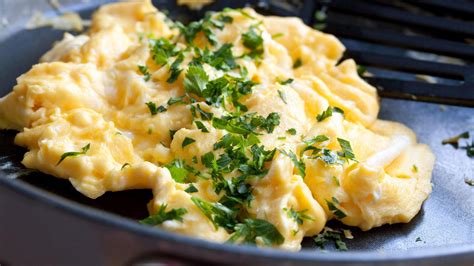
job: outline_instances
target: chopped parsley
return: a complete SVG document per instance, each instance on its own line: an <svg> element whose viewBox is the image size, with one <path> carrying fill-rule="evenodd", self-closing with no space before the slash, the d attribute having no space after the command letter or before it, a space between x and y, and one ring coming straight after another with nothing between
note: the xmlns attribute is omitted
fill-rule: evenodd
<svg viewBox="0 0 474 266"><path fill-rule="evenodd" d="M171 220L176 220L182 222L183 220L182 216L183 217L187 212L188 211L184 208L174 208L169 211L166 211L167 206L166 204L162 204L159 209L157 213L153 214L146 218L140 221L140 223L153 226L162 224L166 221Z"/></svg>
<svg viewBox="0 0 474 266"><path fill-rule="evenodd" d="M157 107L155 103L151 102L147 102L146 104L150 112L153 116L158 114L159 113L165 112L167 109L163 106L161 105Z"/></svg>
<svg viewBox="0 0 474 266"><path fill-rule="evenodd" d="M157 39L150 39L149 41L151 53L152 58L156 64L160 66L164 65L168 62L169 58L178 55L179 51L175 44L172 43L168 40L164 38L161 38Z"/></svg>
<svg viewBox="0 0 474 266"><path fill-rule="evenodd" d="M304 178L305 176L305 171L306 169L305 164L302 160L297 158L296 154L291 151L287 152L282 150L281 152L285 155L289 157L297 169L300 176Z"/></svg>
<svg viewBox="0 0 474 266"><path fill-rule="evenodd" d="M280 121L280 115L275 112L269 114L266 118L262 116L255 113L249 113L242 115L229 115L218 118L214 117L212 120L212 124L215 128L220 129L224 129L231 133L247 135L252 133L255 134L257 129L265 130L268 133L272 133L275 127L279 125Z"/></svg>
<svg viewBox="0 0 474 266"><path fill-rule="evenodd" d="M121 170L122 170L126 167L130 167L131 165L129 163L125 163L121 166Z"/></svg>
<svg viewBox="0 0 474 266"><path fill-rule="evenodd" d="M341 138L337 138L337 140L342 149L342 151L338 152L338 155L343 158L347 160L355 160L355 156L353 150L352 150L350 142Z"/></svg>
<svg viewBox="0 0 474 266"><path fill-rule="evenodd" d="M167 78L167 83L173 83L179 76L183 70L179 67L182 62L184 61L184 57L182 53L179 53L176 58L175 61L171 64L170 69L170 75L168 79Z"/></svg>
<svg viewBox="0 0 474 266"><path fill-rule="evenodd" d="M422 241L421 237L417 237L415 241L416 242L422 242Z"/></svg>
<svg viewBox="0 0 474 266"><path fill-rule="evenodd" d="M297 133L296 129L295 128L291 128L286 131L286 132L291 135L296 135Z"/></svg>
<svg viewBox="0 0 474 266"><path fill-rule="evenodd" d="M283 103L287 104L287 101L286 96L284 92L280 90L278 90L278 94L281 99L283 102Z"/></svg>
<svg viewBox="0 0 474 266"><path fill-rule="evenodd" d="M306 212L309 210L305 209L301 211L297 211L292 208L288 209L289 208L283 208L283 212L284 211L287 213L288 217L294 219L294 220L298 225L302 225L304 221L305 220L314 221L314 218L306 214Z"/></svg>
<svg viewBox="0 0 474 266"><path fill-rule="evenodd" d="M412 167L412 171L416 173L420 170L418 168L417 165L414 164Z"/></svg>
<svg viewBox="0 0 474 266"><path fill-rule="evenodd" d="M201 96L203 95L203 91L206 89L206 85L209 80L209 78L202 66L190 66L187 71L185 77L184 82L184 86L187 92L193 94L197 96Z"/></svg>
<svg viewBox="0 0 474 266"><path fill-rule="evenodd" d="M169 164L165 165L165 166L169 171L172 177L176 182L181 183L186 183L188 180L188 174L190 173L189 168L185 163L183 160L177 159L175 160Z"/></svg>
<svg viewBox="0 0 474 266"><path fill-rule="evenodd" d="M263 39L261 35L261 33L257 33L256 29L254 27L250 27L249 31L245 32L247 33L242 34L243 45L247 48L251 50L251 51L248 55L251 57L257 57L264 53L264 49L263 44Z"/></svg>
<svg viewBox="0 0 474 266"><path fill-rule="evenodd" d="M336 206L339 205L339 201L334 197L332 197L332 201L325 200L327 204L328 208L338 219L342 219L346 217L346 214Z"/></svg>
<svg viewBox="0 0 474 266"><path fill-rule="evenodd" d="M344 111L341 109L337 107L333 107L329 106L327 109L320 114L317 115L317 121L320 122L326 119L327 118L332 116L333 112L336 112L342 114L340 115L344 115Z"/></svg>
<svg viewBox="0 0 474 266"><path fill-rule="evenodd" d="M235 231L229 238L228 242L233 243L256 244L256 239L258 238L262 240L264 244L268 246L273 245L279 245L283 243L285 239L284 238L275 226L267 221L259 219L246 219L241 223L238 224L234 227Z"/></svg>
<svg viewBox="0 0 474 266"><path fill-rule="evenodd" d="M194 193L198 192L198 189L194 186L195 185L191 183L188 187L189 188L185 189L185 192L190 193Z"/></svg>
<svg viewBox="0 0 474 266"><path fill-rule="evenodd" d="M337 250L342 251L346 251L348 250L346 245L343 241L340 232L334 230L330 230L327 228L325 228L322 233L321 233L314 237L315 244L321 249L324 249L326 244L330 241L333 241L335 246Z"/></svg>
<svg viewBox="0 0 474 266"><path fill-rule="evenodd" d="M195 142L196 142L196 140L188 137L185 137L185 138L182 143L182 148L183 148Z"/></svg>
<svg viewBox="0 0 474 266"><path fill-rule="evenodd" d="M336 176L332 176L333 179L337 187L340 187L340 183L338 178Z"/></svg>
<svg viewBox="0 0 474 266"><path fill-rule="evenodd" d="M277 33L275 35L274 33L271 37L273 38L271 39L275 39L283 37L285 34L283 33Z"/></svg>
<svg viewBox="0 0 474 266"><path fill-rule="evenodd" d="M297 58L293 65L293 69L296 69L302 66L303 64L302 60L299 58Z"/></svg>
<svg viewBox="0 0 474 266"><path fill-rule="evenodd" d="M170 106L176 104L185 104L184 100L184 96L179 96L181 97L171 97L167 102L168 105Z"/></svg>
<svg viewBox="0 0 474 266"><path fill-rule="evenodd" d="M282 85L286 85L290 84L295 80L291 78L286 79L288 80L279 81L280 84Z"/></svg>
<svg viewBox="0 0 474 266"><path fill-rule="evenodd" d="M80 149L82 150L78 152L67 152L62 154L59 160L56 165L57 166L64 160L69 157L76 157L82 155L84 155L89 151L90 147L90 143L89 143Z"/></svg>
<svg viewBox="0 0 474 266"><path fill-rule="evenodd" d="M202 212L214 225L217 230L219 226L229 230L232 230L237 222L236 212L220 203L216 202L217 203L213 203L194 197L190 197L193 202Z"/></svg>
<svg viewBox="0 0 474 266"><path fill-rule="evenodd" d="M466 149L467 156L470 157L474 157L474 142L473 140L471 144L467 144L467 145L461 148Z"/></svg>
<svg viewBox="0 0 474 266"><path fill-rule="evenodd" d="M140 73L144 75L144 79L145 81L149 81L151 77L151 75L147 66L139 65L138 64L138 68L140 72Z"/></svg>
<svg viewBox="0 0 474 266"><path fill-rule="evenodd" d="M204 124L204 123L198 120L194 121L195 125L196 123L197 128L201 130L201 132L208 133L209 133L209 131L205 125Z"/></svg>

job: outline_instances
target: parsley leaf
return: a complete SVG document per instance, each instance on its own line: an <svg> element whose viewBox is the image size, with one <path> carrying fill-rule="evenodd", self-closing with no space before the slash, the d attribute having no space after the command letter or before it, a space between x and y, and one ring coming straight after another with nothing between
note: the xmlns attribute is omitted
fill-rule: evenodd
<svg viewBox="0 0 474 266"><path fill-rule="evenodd" d="M298 225L302 225L304 221L305 220L314 221L314 218L313 218L305 213L309 210L305 209L301 211L297 211L292 208L288 209L287 208L283 208L283 210L287 213L288 217L294 219L295 221Z"/></svg>
<svg viewBox="0 0 474 266"><path fill-rule="evenodd" d="M340 202L334 197L332 197L332 201L325 200L327 204L328 208L338 219L342 219L346 217L346 214L336 206Z"/></svg>
<svg viewBox="0 0 474 266"><path fill-rule="evenodd" d="M243 45L247 48L251 50L249 56L254 57L261 55L264 51L263 44L263 39L260 34L257 33L254 27L250 27L249 31L245 32L247 33L242 34Z"/></svg>
<svg viewBox="0 0 474 266"><path fill-rule="evenodd" d="M198 192L198 189L194 186L195 185L191 183L187 189L185 189L185 192L189 193L193 193Z"/></svg>
<svg viewBox="0 0 474 266"><path fill-rule="evenodd" d="M235 227L235 231L229 238L228 242L233 243L256 244L257 237L261 239L265 245L279 245L283 243L285 239L284 238L275 226L267 221L259 219L245 219L243 223L237 224Z"/></svg>
<svg viewBox="0 0 474 266"><path fill-rule="evenodd" d="M140 73L144 75L144 79L145 81L149 81L151 77L151 75L147 66L139 65L138 64L138 68L140 72Z"/></svg>
<svg viewBox="0 0 474 266"><path fill-rule="evenodd" d="M209 131L206 126L205 126L203 122L197 120L195 121L194 121L197 127L197 128L201 130L202 131L200 132L209 133Z"/></svg>
<svg viewBox="0 0 474 266"><path fill-rule="evenodd" d="M131 165L129 163L125 163L121 166L121 170L122 170L126 167L130 167Z"/></svg>
<svg viewBox="0 0 474 266"><path fill-rule="evenodd" d="M327 109L320 114L318 114L316 118L318 122L320 122L326 119L327 118L332 116L333 112L333 109L330 105Z"/></svg>
<svg viewBox="0 0 474 266"><path fill-rule="evenodd" d="M176 182L181 183L186 183L187 181L189 172L185 164L182 160L177 159L165 166L169 171L172 177Z"/></svg>
<svg viewBox="0 0 474 266"><path fill-rule="evenodd" d="M169 211L166 211L167 206L166 204L162 204L159 209L157 213L153 214L146 218L140 221L140 223L153 226L161 224L166 221L171 220L176 220L181 222L183 221L182 216L186 214L187 210L184 208L174 208Z"/></svg>
<svg viewBox="0 0 474 266"><path fill-rule="evenodd" d="M287 104L287 101L286 96L284 92L280 90L278 90L278 94L282 101L286 104Z"/></svg>
<svg viewBox="0 0 474 266"><path fill-rule="evenodd" d="M296 154L291 151L287 152L282 150L281 152L290 158L293 163L297 169L300 176L304 178L305 176L305 165L303 161L298 159L296 155Z"/></svg>
<svg viewBox="0 0 474 266"><path fill-rule="evenodd" d="M342 151L337 154L341 157L342 157L347 160L355 160L355 156L353 150L352 150L350 142L341 138L337 138L338 142L342 149Z"/></svg>
<svg viewBox="0 0 474 266"><path fill-rule="evenodd" d="M202 212L210 221L212 221L216 229L220 226L231 231L237 222L236 218L237 214L236 212L228 208L220 203L213 203L194 197L190 197L193 202Z"/></svg>
<svg viewBox="0 0 474 266"><path fill-rule="evenodd" d="M196 140L188 137L185 137L185 138L182 143L182 148L184 148L184 147L193 143L197 141Z"/></svg>
<svg viewBox="0 0 474 266"><path fill-rule="evenodd" d="M180 104L185 104L184 99L183 101L184 97L185 96L182 96L178 97L171 97L167 102L168 105L171 106L169 105Z"/></svg>
<svg viewBox="0 0 474 266"><path fill-rule="evenodd" d="M84 155L89 151L90 147L90 143L88 143L88 144L83 147L82 147L80 152L67 152L62 154L59 160L56 165L57 166L64 160L69 157L76 157L82 155Z"/></svg>
<svg viewBox="0 0 474 266"><path fill-rule="evenodd" d="M158 114L159 113L165 112L167 109L163 106L162 105L158 107L157 107L155 103L151 102L147 102L146 104L150 112L153 116Z"/></svg>
<svg viewBox="0 0 474 266"><path fill-rule="evenodd" d="M299 58L297 58L293 65L293 69L296 69L302 66L302 64L303 64L301 59Z"/></svg>
<svg viewBox="0 0 474 266"><path fill-rule="evenodd" d="M283 81L279 81L280 84L282 85L286 85L290 84L295 80L291 78L287 78L289 79Z"/></svg>
<svg viewBox="0 0 474 266"><path fill-rule="evenodd" d="M157 65L163 65L167 63L169 58L175 56L179 53L179 49L175 45L165 38L160 38L158 39L152 39L149 41L151 48L151 54L152 58Z"/></svg>
<svg viewBox="0 0 474 266"><path fill-rule="evenodd" d="M295 128L291 128L286 131L286 132L291 135L296 135L297 133L296 129Z"/></svg>
<svg viewBox="0 0 474 266"><path fill-rule="evenodd" d="M187 92L190 93L194 94L201 97L203 95L203 91L204 91L209 80L208 76L202 67L203 66L194 66L194 65L189 67L186 73L184 81L184 86Z"/></svg>
<svg viewBox="0 0 474 266"><path fill-rule="evenodd" d="M329 230L325 228L322 233L318 234L314 239L315 243L319 248L324 249L325 244L329 241L334 241L335 246L337 250L342 251L346 251L348 250L346 245L343 241L340 232L333 230Z"/></svg>
<svg viewBox="0 0 474 266"><path fill-rule="evenodd" d="M176 58L174 62L171 64L170 69L170 73L171 71L169 78L167 79L167 83L173 83L179 76L183 70L184 69L179 68L180 64L184 61L184 57L182 53L179 53Z"/></svg>

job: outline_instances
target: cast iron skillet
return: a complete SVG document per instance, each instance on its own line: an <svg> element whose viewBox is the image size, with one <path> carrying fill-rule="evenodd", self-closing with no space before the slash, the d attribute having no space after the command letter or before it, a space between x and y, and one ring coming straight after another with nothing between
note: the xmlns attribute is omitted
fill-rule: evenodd
<svg viewBox="0 0 474 266"><path fill-rule="evenodd" d="M323 252L314 247L310 239L305 241L301 252L291 253L278 250L213 243L175 234L138 224L136 220L147 216L145 205L151 198L151 191L142 190L108 193L96 200L87 199L72 188L68 181L25 169L20 162L25 150L13 145L14 131L0 131L0 264L90 264L138 264L146 262L185 263L206 262L210 264L252 264L385 265L411 264L424 265L471 265L474 261L474 209L473 188L464 183L464 178L474 174L474 163L462 151L441 145L442 139L474 128L474 110L470 108L450 106L445 109L435 104L386 99L382 99L381 118L403 122L417 133L420 142L429 144L437 156L433 177L433 192L418 215L408 224L387 225L365 232L351 228L355 239L346 241L350 251L346 252L329 251ZM49 28L23 30L24 21L20 21L0 35L0 96L7 94L15 84L15 78L26 71L62 36L63 32ZM170 10L170 17L184 20L201 15L175 6L173 1L157 1L158 8ZM85 17L89 17L96 4L77 4L68 8L78 11ZM344 227L337 223L331 223L332 227ZM234 1L233 6L240 5Z"/></svg>

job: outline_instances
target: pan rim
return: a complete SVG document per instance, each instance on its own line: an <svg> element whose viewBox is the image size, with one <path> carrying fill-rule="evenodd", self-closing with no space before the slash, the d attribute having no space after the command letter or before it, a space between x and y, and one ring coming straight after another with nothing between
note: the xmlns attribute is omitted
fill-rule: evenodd
<svg viewBox="0 0 474 266"><path fill-rule="evenodd" d="M350 263L369 263L410 262L429 259L435 260L440 259L453 259L456 257L472 256L474 253L474 245L469 244L451 245L435 247L419 248L399 252L359 251L333 252L319 252L306 250L302 250L298 252L293 252L275 249L264 249L252 246L225 244L227 243L218 243L177 234L160 229L140 224L129 218L123 217L109 212L105 212L62 197L24 182L8 178L0 174L0 184L20 194L29 198L83 219L124 230L146 237L150 237L157 240L165 241L169 241L177 244L210 251L219 252L236 255L241 254L255 258L266 259L277 261L286 260L294 262L317 262ZM163 253L173 254L171 250L168 250Z"/></svg>

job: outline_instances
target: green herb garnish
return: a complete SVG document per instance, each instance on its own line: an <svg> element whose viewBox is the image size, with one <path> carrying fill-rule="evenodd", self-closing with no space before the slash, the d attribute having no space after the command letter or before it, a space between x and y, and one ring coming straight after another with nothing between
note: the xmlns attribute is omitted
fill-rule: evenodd
<svg viewBox="0 0 474 266"><path fill-rule="evenodd" d="M256 244L256 239L259 238L262 240L265 245L279 245L283 243L285 239L284 238L275 226L267 221L259 219L245 219L243 223L240 223L235 226L235 232L231 236L227 242L233 243Z"/></svg>
<svg viewBox="0 0 474 266"><path fill-rule="evenodd" d="M185 137L185 138L182 143L182 148L187 147L185 146L189 145L193 143L197 141L196 140L188 137Z"/></svg>
<svg viewBox="0 0 474 266"><path fill-rule="evenodd" d="M302 66L303 64L302 60L299 58L297 58L293 65L293 69L296 69Z"/></svg>
<svg viewBox="0 0 474 266"><path fill-rule="evenodd" d="M174 208L169 211L166 211L167 206L166 204L162 204L159 209L157 213L153 214L146 218L140 221L140 223L153 226L162 224L164 222L170 220L176 220L182 222L183 220L182 216L183 217L187 212L188 211L184 208Z"/></svg>
<svg viewBox="0 0 474 266"><path fill-rule="evenodd" d="M59 160L56 165L57 166L64 160L69 157L76 157L82 155L84 155L89 151L90 147L90 143L88 143L88 144L83 147L82 147L80 152L67 152L62 154Z"/></svg>
<svg viewBox="0 0 474 266"><path fill-rule="evenodd" d="M151 75L147 66L139 65L138 64L138 68L140 72L140 73L144 75L144 79L145 81L149 81L151 77Z"/></svg>
<svg viewBox="0 0 474 266"><path fill-rule="evenodd" d="M153 116L158 114L159 113L165 112L167 109L163 106L161 105L157 107L155 103L151 102L147 102L146 104L150 112Z"/></svg>
<svg viewBox="0 0 474 266"><path fill-rule="evenodd" d="M326 243L330 241L333 241L337 250L342 251L346 251L348 250L346 245L343 241L340 232L332 230L329 230L325 228L322 233L318 234L314 239L315 243L319 248L324 249Z"/></svg>
<svg viewBox="0 0 474 266"><path fill-rule="evenodd" d="M286 96L284 92L280 90L278 90L278 94L281 100L286 104L287 104L287 101Z"/></svg>
<svg viewBox="0 0 474 266"><path fill-rule="evenodd" d="M347 216L346 215L346 214L336 206L337 204L338 206L339 202L335 197L332 197L332 201L325 200L327 204L328 208L338 219L342 219Z"/></svg>
<svg viewBox="0 0 474 266"><path fill-rule="evenodd" d="M286 131L286 132L291 135L296 135L297 133L296 129L295 128L291 128Z"/></svg>
<svg viewBox="0 0 474 266"><path fill-rule="evenodd" d="M287 213L288 217L294 219L295 221L298 225L302 225L304 221L304 220L313 221L315 219L305 213L309 210L305 209L301 211L297 211L292 208L288 209L289 208L283 208L283 210Z"/></svg>
<svg viewBox="0 0 474 266"><path fill-rule="evenodd" d="M194 193L198 192L198 189L194 186L195 185L191 183L188 187L189 188L185 189L185 192L190 193Z"/></svg>

